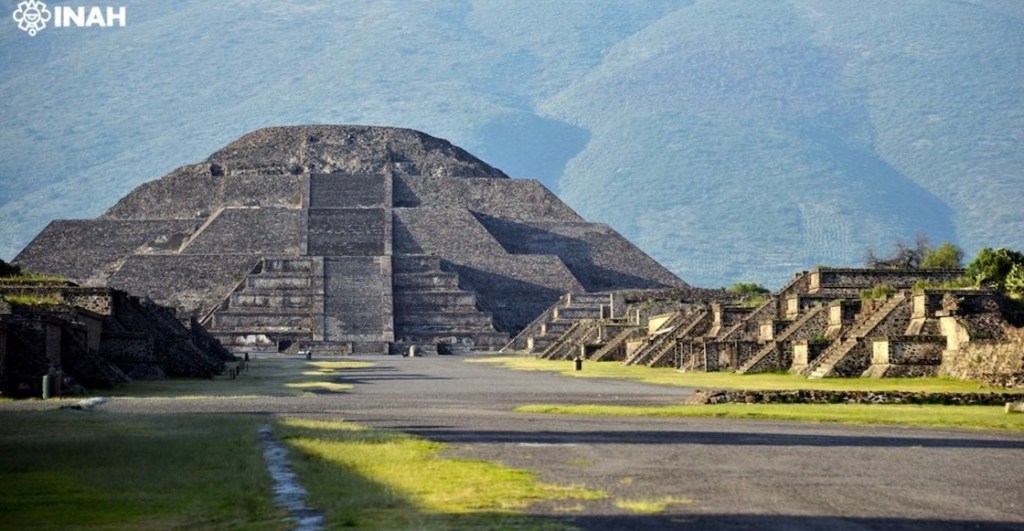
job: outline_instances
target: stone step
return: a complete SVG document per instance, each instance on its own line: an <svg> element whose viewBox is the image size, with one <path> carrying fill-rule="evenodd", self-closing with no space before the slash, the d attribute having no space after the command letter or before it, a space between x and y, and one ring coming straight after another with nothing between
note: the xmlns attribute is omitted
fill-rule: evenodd
<svg viewBox="0 0 1024 531"><path fill-rule="evenodd" d="M394 290L393 297L395 308L436 308L440 309L452 307L462 307L472 309L476 309L476 299L473 293L459 290L418 290L406 288Z"/></svg>
<svg viewBox="0 0 1024 531"><path fill-rule="evenodd" d="M394 274L411 273L422 273L437 272L441 271L441 261L439 257L428 255L397 255L392 257L392 266Z"/></svg>
<svg viewBox="0 0 1024 531"><path fill-rule="evenodd" d="M270 274L285 273L290 274L303 273L307 274L311 272L313 268L313 261L308 258L268 258L263 260L263 268L261 274Z"/></svg>
<svg viewBox="0 0 1024 531"><path fill-rule="evenodd" d="M459 333L447 332L424 332L416 334L406 334L400 335L396 333L396 342L431 345L444 344L474 348L486 347L491 348L500 348L509 339L507 334L496 332L463 332Z"/></svg>
<svg viewBox="0 0 1024 531"><path fill-rule="evenodd" d="M542 324L540 330L541 334L561 335L577 322L574 320L559 320L555 321L550 321Z"/></svg>
<svg viewBox="0 0 1024 531"><path fill-rule="evenodd" d="M569 306L594 306L607 305L611 304L611 296L607 293L569 293Z"/></svg>
<svg viewBox="0 0 1024 531"><path fill-rule="evenodd" d="M311 330L313 325L313 318L307 313L286 314L280 313L243 313L229 311L215 313L211 328L218 330L236 330L240 329L266 331L270 330L279 331L285 331L294 329Z"/></svg>
<svg viewBox="0 0 1024 531"><path fill-rule="evenodd" d="M406 273L393 275L393 289L397 290L408 289L417 289L422 290L435 289L443 291L453 291L459 289L457 273L436 272L434 273Z"/></svg>
<svg viewBox="0 0 1024 531"><path fill-rule="evenodd" d="M281 294L277 291L263 290L260 293L252 292L248 291L237 292L231 295L230 303L231 309L236 309L245 307L262 308L309 308L312 303L312 296L304 294Z"/></svg>
<svg viewBox="0 0 1024 531"><path fill-rule="evenodd" d="M568 306L569 307L556 308L553 313L554 319L559 320L601 319L601 309L597 307L590 307Z"/></svg>
<svg viewBox="0 0 1024 531"><path fill-rule="evenodd" d="M260 274L246 277L246 289L252 288L258 290L309 290L312 286L312 280L309 276L304 277L296 276L276 276Z"/></svg>
<svg viewBox="0 0 1024 531"><path fill-rule="evenodd" d="M462 329L469 327L493 326L491 318L487 313L475 312L414 313L395 313L394 320L396 329L403 326L424 325L430 326L439 325L447 326L456 329Z"/></svg>
<svg viewBox="0 0 1024 531"><path fill-rule="evenodd" d="M278 342L283 340L292 342L311 341L313 337L311 332L291 331L274 331L240 330L209 330L210 334L215 338L225 347L235 351L250 350L260 350L277 351Z"/></svg>

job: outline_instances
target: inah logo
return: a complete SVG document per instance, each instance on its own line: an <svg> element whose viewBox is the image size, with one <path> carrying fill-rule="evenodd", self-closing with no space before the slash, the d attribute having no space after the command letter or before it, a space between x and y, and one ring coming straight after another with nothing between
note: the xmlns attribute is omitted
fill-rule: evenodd
<svg viewBox="0 0 1024 531"><path fill-rule="evenodd" d="M18 24L19 29L25 31L31 36L35 36L37 32L45 28L47 23L51 18L51 14L45 3L35 0L26 0L19 3L17 9L13 14L13 18Z"/></svg>
<svg viewBox="0 0 1024 531"><path fill-rule="evenodd" d="M14 12L13 18L18 24L19 28L33 36L46 27L52 17L54 29L62 29L72 27L125 27L127 18L125 6L115 7L107 6L103 7L95 6L54 6L52 15L46 4L38 0L24 0L18 4L18 9Z"/></svg>

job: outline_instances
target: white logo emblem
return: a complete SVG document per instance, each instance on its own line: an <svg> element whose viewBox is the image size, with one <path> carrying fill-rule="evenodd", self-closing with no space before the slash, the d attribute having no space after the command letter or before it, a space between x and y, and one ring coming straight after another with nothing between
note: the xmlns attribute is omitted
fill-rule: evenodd
<svg viewBox="0 0 1024 531"><path fill-rule="evenodd" d="M47 23L51 18L51 14L45 3L37 0L26 0L19 3L17 9L13 14L13 19L17 22L20 29L27 32L31 36L35 36L37 32L45 28Z"/></svg>

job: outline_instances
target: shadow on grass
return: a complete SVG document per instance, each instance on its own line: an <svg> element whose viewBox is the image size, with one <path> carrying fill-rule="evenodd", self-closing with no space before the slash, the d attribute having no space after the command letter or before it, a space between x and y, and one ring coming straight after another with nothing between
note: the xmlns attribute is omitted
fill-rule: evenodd
<svg viewBox="0 0 1024 531"><path fill-rule="evenodd" d="M154 398L215 397L273 396L299 396L305 394L334 394L347 392L350 386L344 375L350 371L371 368L368 362L341 360L319 360L309 361L298 358L280 358L276 359L255 359L250 361L246 369L233 379L226 373L211 379L172 378L163 380L138 381L110 392L110 396L121 397ZM240 364L230 363L229 370Z"/></svg>

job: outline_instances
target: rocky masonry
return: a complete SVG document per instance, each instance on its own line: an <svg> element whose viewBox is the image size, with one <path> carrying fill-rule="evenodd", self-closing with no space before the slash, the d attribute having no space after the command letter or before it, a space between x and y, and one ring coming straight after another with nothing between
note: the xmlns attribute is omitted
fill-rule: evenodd
<svg viewBox="0 0 1024 531"><path fill-rule="evenodd" d="M450 143L412 130L353 126L304 126L262 129L244 136L198 164L181 167L161 179L139 186L97 220L53 221L14 261L34 271L65 276L85 286L110 286L177 308L180 314L197 318L225 345L240 348L311 348L334 352L386 352L390 350L499 347L567 293L605 292L626 289L683 288L687 285L607 226L585 221L536 181L512 179Z"/></svg>

